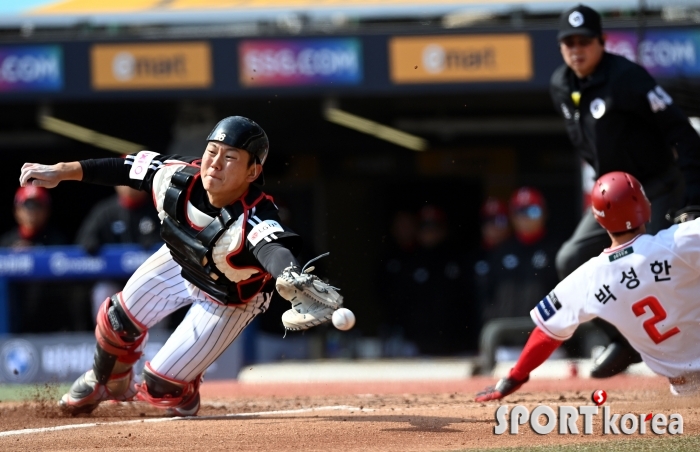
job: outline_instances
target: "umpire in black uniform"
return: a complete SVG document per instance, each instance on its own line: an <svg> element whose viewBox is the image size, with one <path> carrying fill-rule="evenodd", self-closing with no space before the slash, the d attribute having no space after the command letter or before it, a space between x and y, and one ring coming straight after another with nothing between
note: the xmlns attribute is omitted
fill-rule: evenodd
<svg viewBox="0 0 700 452"><path fill-rule="evenodd" d="M550 90L555 107L564 118L568 135L583 159L594 168L596 178L612 171L623 171L631 174L641 181L652 204L652 216L647 231L652 234L671 225L665 218L667 211L691 204L700 204L700 138L690 124L688 118L643 67L625 58L605 52L600 14L585 5L579 5L564 12L560 19L558 39L565 63L552 74ZM610 245L610 238L591 215L583 215L572 237L563 244L556 257L557 270L561 279ZM612 325L601 321L600 325L611 339L611 343L596 361L591 376L599 378L609 377L626 369L628 365L641 360L637 353Z"/></svg>

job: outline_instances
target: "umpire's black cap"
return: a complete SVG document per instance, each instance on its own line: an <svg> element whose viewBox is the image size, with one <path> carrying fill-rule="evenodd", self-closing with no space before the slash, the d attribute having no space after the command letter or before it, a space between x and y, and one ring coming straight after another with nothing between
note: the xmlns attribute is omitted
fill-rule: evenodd
<svg viewBox="0 0 700 452"><path fill-rule="evenodd" d="M593 9L584 5L580 4L567 10L560 16L559 25L559 31L557 39L561 40L569 36L580 35L594 37L602 36L602 28L601 17L599 13Z"/></svg>

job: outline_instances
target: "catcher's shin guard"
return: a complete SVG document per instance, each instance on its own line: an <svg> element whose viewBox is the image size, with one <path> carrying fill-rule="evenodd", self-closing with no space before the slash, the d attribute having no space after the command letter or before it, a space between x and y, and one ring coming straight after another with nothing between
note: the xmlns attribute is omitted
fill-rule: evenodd
<svg viewBox="0 0 700 452"><path fill-rule="evenodd" d="M136 391L131 384L133 377L133 366L141 356L143 343L147 335L145 327L132 320L122 306L118 294L106 299L101 306L97 316L97 326L95 332L97 343L94 358L93 369L87 372L76 380L68 393L61 398L59 404L64 410L73 414L88 413L94 410L100 402L107 400L125 401L133 399Z"/></svg>
<svg viewBox="0 0 700 452"><path fill-rule="evenodd" d="M145 401L154 406L166 410L166 413L172 416L195 416L199 410L200 406L200 402L199 387L202 381L202 374L198 375L192 382L188 382L172 379L161 375L152 369L150 363L146 363L143 374L143 383L136 385L138 391L136 399Z"/></svg>

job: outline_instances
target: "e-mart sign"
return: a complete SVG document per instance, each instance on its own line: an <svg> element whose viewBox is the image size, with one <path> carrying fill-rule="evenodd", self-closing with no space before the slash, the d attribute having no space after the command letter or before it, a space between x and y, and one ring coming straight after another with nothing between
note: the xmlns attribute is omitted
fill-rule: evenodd
<svg viewBox="0 0 700 452"><path fill-rule="evenodd" d="M212 84L211 55L209 44L205 42L186 42L182 43L115 45L98 44L91 47L92 86L96 90L153 89L206 88Z"/></svg>
<svg viewBox="0 0 700 452"><path fill-rule="evenodd" d="M480 35L397 37L391 39L389 44L390 58L390 75L392 82L397 84L414 83L425 83L499 81L527 81L533 77L531 40L527 34L511 34L509 35Z"/></svg>

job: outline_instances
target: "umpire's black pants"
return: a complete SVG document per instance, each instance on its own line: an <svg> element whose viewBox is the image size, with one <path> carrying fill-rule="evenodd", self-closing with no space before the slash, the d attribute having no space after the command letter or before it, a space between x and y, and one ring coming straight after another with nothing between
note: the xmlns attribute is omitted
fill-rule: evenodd
<svg viewBox="0 0 700 452"><path fill-rule="evenodd" d="M603 250L611 245L611 240L606 232L597 222L592 214L588 210L583 216L571 237L562 245L557 254L555 263L560 279L563 279L588 260L600 254ZM664 216L671 209L680 209L684 191L683 175L675 165L657 178L644 183L645 192L652 205L652 212L650 221L647 225L647 233L653 234L672 225ZM615 327L600 319L596 319L595 324L602 328L612 341L619 341L624 340Z"/></svg>

